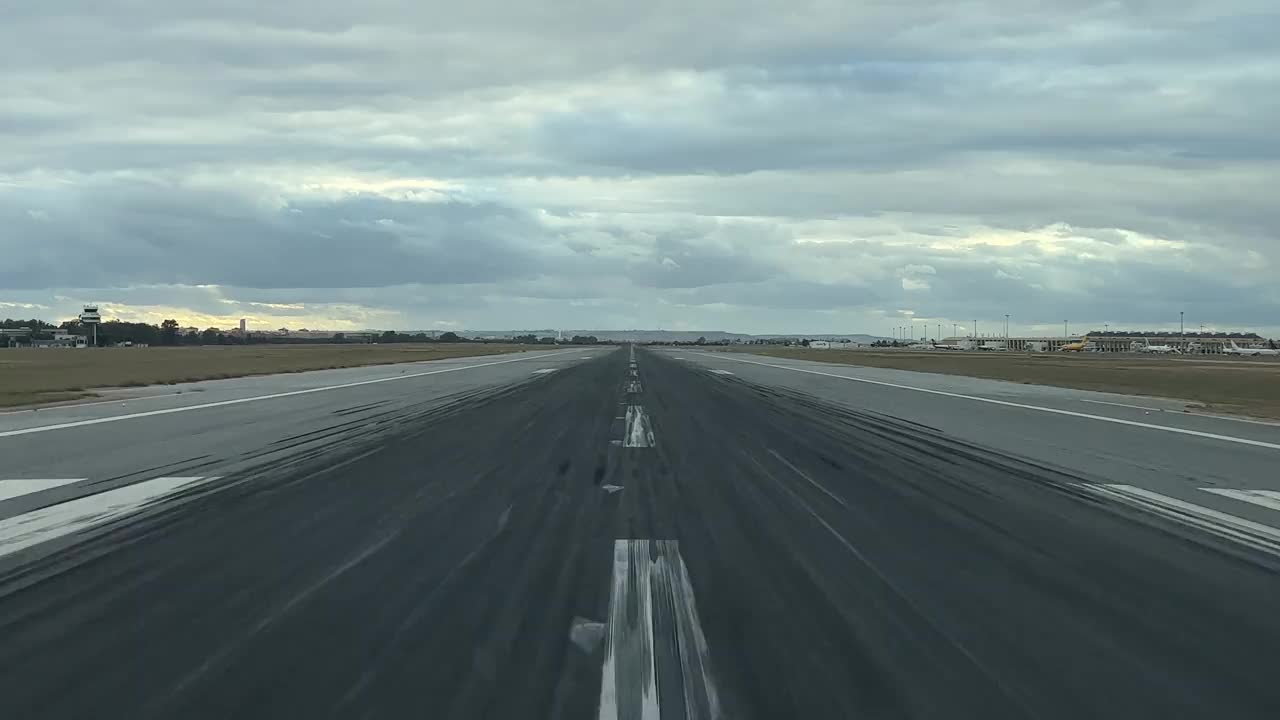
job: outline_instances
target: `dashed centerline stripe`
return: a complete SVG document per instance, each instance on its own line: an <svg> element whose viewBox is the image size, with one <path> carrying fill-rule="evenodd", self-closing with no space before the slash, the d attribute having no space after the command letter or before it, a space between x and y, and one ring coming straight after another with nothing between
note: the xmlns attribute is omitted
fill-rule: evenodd
<svg viewBox="0 0 1280 720"><path fill-rule="evenodd" d="M642 448L655 446L654 436L647 416L642 406L636 405L629 405L626 411L623 447L635 447Z"/></svg>
<svg viewBox="0 0 1280 720"><path fill-rule="evenodd" d="M598 720L642 719L661 720L663 707L672 710L667 716L698 720L716 720L722 715L711 671L708 645L700 626L691 581L675 540L615 540L606 647L601 683ZM678 677L679 686L664 686L661 681Z"/></svg>
<svg viewBox="0 0 1280 720"><path fill-rule="evenodd" d="M472 369L545 358L573 351L563 351L530 357L523 357L504 360L387 377L321 387L193 405L76 421L0 432L0 438L11 437L148 417L283 398L402 380Z"/></svg>

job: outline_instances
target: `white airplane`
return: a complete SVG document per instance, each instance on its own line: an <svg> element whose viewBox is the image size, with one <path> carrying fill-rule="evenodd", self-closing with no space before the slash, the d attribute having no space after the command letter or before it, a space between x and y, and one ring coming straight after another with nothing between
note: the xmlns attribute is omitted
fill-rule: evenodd
<svg viewBox="0 0 1280 720"><path fill-rule="evenodd" d="M1173 346L1167 345L1151 345L1145 342L1141 343L1135 341L1132 345L1132 349L1141 353L1155 353L1160 354L1181 353L1181 350Z"/></svg>
<svg viewBox="0 0 1280 720"><path fill-rule="evenodd" d="M1242 356L1280 356L1280 350L1275 349L1247 347L1242 348L1237 345L1234 340L1230 340L1230 347L1223 347L1223 353L1228 354Z"/></svg>

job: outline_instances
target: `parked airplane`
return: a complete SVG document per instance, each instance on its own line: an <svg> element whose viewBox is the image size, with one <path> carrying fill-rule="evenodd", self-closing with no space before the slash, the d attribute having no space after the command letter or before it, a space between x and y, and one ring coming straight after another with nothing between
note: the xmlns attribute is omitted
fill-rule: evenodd
<svg viewBox="0 0 1280 720"><path fill-rule="evenodd" d="M1090 343L1089 339L1086 335L1078 342L1065 344L1059 348L1059 351L1066 352L1082 352L1092 350L1093 347Z"/></svg>
<svg viewBox="0 0 1280 720"><path fill-rule="evenodd" d="M1144 341L1142 342L1134 341L1131 345L1131 350L1142 353L1156 353L1160 354L1181 353L1182 351L1174 346L1166 345L1152 345Z"/></svg>
<svg viewBox="0 0 1280 720"><path fill-rule="evenodd" d="M1230 340L1230 347L1223 347L1223 353L1228 354L1242 356L1280 356L1280 350L1275 349L1248 347L1242 348L1237 345L1234 340Z"/></svg>

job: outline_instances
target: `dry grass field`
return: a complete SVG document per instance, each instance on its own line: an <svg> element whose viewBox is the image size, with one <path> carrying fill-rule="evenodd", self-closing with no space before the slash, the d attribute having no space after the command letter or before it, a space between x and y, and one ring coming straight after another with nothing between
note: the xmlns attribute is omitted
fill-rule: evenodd
<svg viewBox="0 0 1280 720"><path fill-rule="evenodd" d="M145 386L278 373L510 353L534 348L526 345L466 344L308 345L276 345L70 349L0 349L0 406L16 406L64 401L93 396L95 388Z"/></svg>
<svg viewBox="0 0 1280 720"><path fill-rule="evenodd" d="M1089 353L1074 354L1062 353L1025 354L1021 353L882 350L811 350L804 348L763 347L738 347L731 350L779 357L957 375L1143 396L1181 399L1204 406L1204 411L1280 418L1280 361L1268 358L1227 358L1204 356L1165 356L1159 357Z"/></svg>

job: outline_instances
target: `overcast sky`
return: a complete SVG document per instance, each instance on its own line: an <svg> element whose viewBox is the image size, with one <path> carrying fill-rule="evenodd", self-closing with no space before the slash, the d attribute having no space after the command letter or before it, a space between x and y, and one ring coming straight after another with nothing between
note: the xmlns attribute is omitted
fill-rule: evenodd
<svg viewBox="0 0 1280 720"><path fill-rule="evenodd" d="M86 301L121 319L230 327L242 316L257 328L653 328L777 332L889 332L911 320L994 328L1009 312L1014 333L1097 327L1176 328L1181 310L1189 328L1254 329L1280 336L1280 7L1272 0L985 0L773 1L546 2L350 0L56 0L9 5L0 28L0 316L68 318Z"/></svg>

